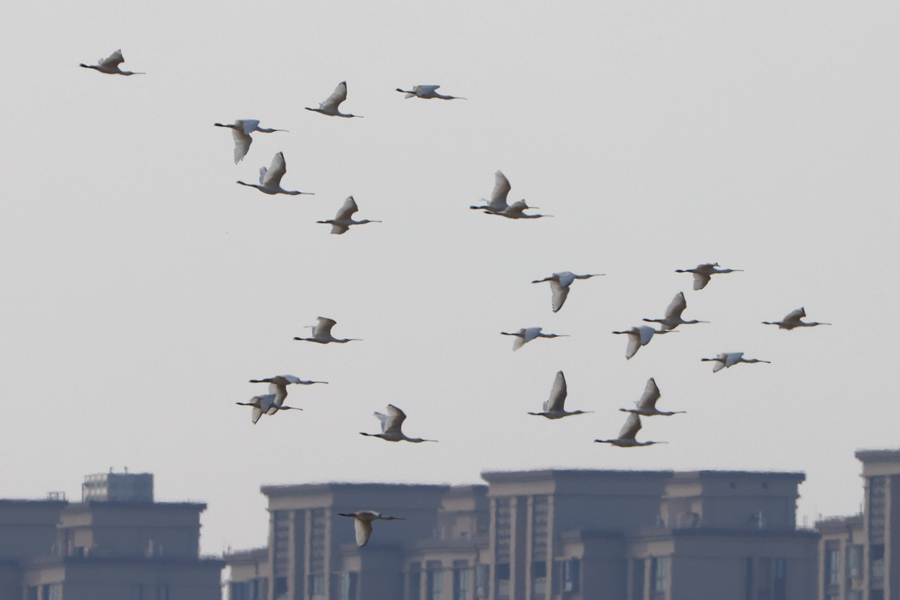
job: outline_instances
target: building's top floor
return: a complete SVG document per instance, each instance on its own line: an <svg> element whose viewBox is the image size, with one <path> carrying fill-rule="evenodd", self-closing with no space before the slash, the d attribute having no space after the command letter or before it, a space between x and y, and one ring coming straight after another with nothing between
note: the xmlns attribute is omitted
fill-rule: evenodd
<svg viewBox="0 0 900 600"><path fill-rule="evenodd" d="M1 499L0 504L0 558L14 558L49 553L56 539L56 531L60 516L68 504L65 500L31 500Z"/></svg>
<svg viewBox="0 0 900 600"><path fill-rule="evenodd" d="M109 473L87 475L82 486L82 501L109 501L132 502L153 502L153 475L149 473L113 473L111 469Z"/></svg>
<svg viewBox="0 0 900 600"><path fill-rule="evenodd" d="M672 471L586 470L578 469L567 470L551 469L545 470L498 472L483 472L480 477L489 483L488 496L493 497L541 494L605 496L636 496L646 495L659 497L663 491L665 482L674 475Z"/></svg>
<svg viewBox="0 0 900 600"><path fill-rule="evenodd" d="M857 450L854 456L863 463L863 471L862 476L866 477L884 475L895 475L900 474L900 450L888 450Z"/></svg>
<svg viewBox="0 0 900 600"><path fill-rule="evenodd" d="M346 512L361 510L437 510L445 494L452 488L448 485L365 483L319 483L317 484L283 485L261 486L261 492L268 497L269 510L291 510L325 508Z"/></svg>

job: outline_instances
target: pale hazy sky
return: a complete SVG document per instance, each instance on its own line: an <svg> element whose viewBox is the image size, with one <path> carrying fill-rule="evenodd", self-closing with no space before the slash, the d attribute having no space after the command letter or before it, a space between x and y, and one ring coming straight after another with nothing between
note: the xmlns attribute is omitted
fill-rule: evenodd
<svg viewBox="0 0 900 600"><path fill-rule="evenodd" d="M39 498L52 489L78 500L84 474L123 469L155 473L157 499L206 501L201 546L205 553L265 545L268 517L259 485L335 481L474 483L481 471L547 468L804 470L798 517L855 513L863 496L855 449L900 446L900 406L893 391L898 329L898 94L900 6L881 2L450 2L87 2L0 3L0 76L4 82L3 215L0 223L0 392L7 406L0 424L0 448L7 458L0 497ZM651 375L662 390L661 408L689 413L645 420L640 437L670 444L625 450L592 442L614 436ZM656 339L626 362L626 340L610 333L658 316L682 289L688 301L684 317L711 321ZM290 390L288 404L305 408L250 424L249 408L234 405L266 389L247 380L285 373L331 384ZM468 209L491 192L498 168L512 183L511 201L524 198L555 218L513 222ZM357 434L378 429L372 413L392 402L407 411L406 434L441 440L438 444L391 444ZM314 196L267 196L234 183L253 180L279 150L287 160L284 188L316 192ZM560 368L569 380L569 407L597 412L552 423L525 413L540 409ZM212 125L243 118L291 132L256 136L247 158L235 167L230 132ZM529 282L560 270L608 274L575 284L563 311L551 313L549 285ZM334 237L323 224L352 193L361 207L357 217L383 220ZM335 336L363 338L353 344L322 346L292 341L320 315L336 319ZM718 276L701 292L674 270L712 261L745 272ZM364 119L329 118L302 109L323 101L343 79L350 88L343 109ZM118 78L77 67L122 48L125 68L148 75ZM698 359L728 350L771 361L716 373ZM803 305L811 319L835 325L787 332L763 325ZM468 101L406 100L393 88L432 83ZM572 337L534 341L516 353L501 332L532 326Z"/></svg>

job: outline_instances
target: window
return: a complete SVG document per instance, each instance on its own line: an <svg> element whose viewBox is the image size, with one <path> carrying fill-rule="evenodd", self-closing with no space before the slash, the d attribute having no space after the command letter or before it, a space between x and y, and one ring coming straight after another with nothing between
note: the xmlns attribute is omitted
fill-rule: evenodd
<svg viewBox="0 0 900 600"><path fill-rule="evenodd" d="M273 584L274 590L274 595L276 600L281 600L286 598L288 593L288 586L287 577L282 576L280 577L275 577Z"/></svg>
<svg viewBox="0 0 900 600"><path fill-rule="evenodd" d="M168 585L159 585L157 588L157 600L169 600L169 592Z"/></svg>
<svg viewBox="0 0 900 600"><path fill-rule="evenodd" d="M469 574L468 561L464 560L456 560L453 564L453 600L469 600Z"/></svg>
<svg viewBox="0 0 900 600"><path fill-rule="evenodd" d="M349 572L339 574L339 600L356 600L357 596L358 578L358 572Z"/></svg>
<svg viewBox="0 0 900 600"><path fill-rule="evenodd" d="M872 544L870 547L871 573L871 579L878 581L882 581L884 578L884 544Z"/></svg>
<svg viewBox="0 0 900 600"><path fill-rule="evenodd" d="M666 593L668 568L668 557L654 557L652 560L652 591L656 594L662 594Z"/></svg>
<svg viewBox="0 0 900 600"><path fill-rule="evenodd" d="M308 580L308 593L310 600L325 600L325 576L321 574L314 575L309 575Z"/></svg>
<svg viewBox="0 0 900 600"><path fill-rule="evenodd" d="M248 588L248 584L244 582L230 582L230 596L229 596L231 600L249 600Z"/></svg>
<svg viewBox="0 0 900 600"><path fill-rule="evenodd" d="M644 600L645 582L645 572L646 568L644 559L632 559L632 600Z"/></svg>
<svg viewBox="0 0 900 600"><path fill-rule="evenodd" d="M753 600L754 596L753 591L754 584L753 561L753 557L747 557L745 560L745 600Z"/></svg>
<svg viewBox="0 0 900 600"><path fill-rule="evenodd" d="M490 567L489 565L476 565L475 576L476 598L488 598L490 573L489 571Z"/></svg>
<svg viewBox="0 0 900 600"><path fill-rule="evenodd" d="M537 561L531 563L532 592L531 597L535 600L541 600L547 596L546 583L547 571L546 567L547 563L544 561Z"/></svg>
<svg viewBox="0 0 900 600"><path fill-rule="evenodd" d="M851 545L848 549L848 573L850 578L862 578L862 555L863 547L860 545Z"/></svg>
<svg viewBox="0 0 900 600"><path fill-rule="evenodd" d="M495 567L495 573L497 593L496 596L497 600L508 600L510 597L510 564L497 564Z"/></svg>
<svg viewBox="0 0 900 600"><path fill-rule="evenodd" d="M428 600L443 600L442 592L443 590L443 574L440 561L428 561L426 596Z"/></svg>
<svg viewBox="0 0 900 600"><path fill-rule="evenodd" d="M62 584L57 583L55 584L44 584L42 587L42 592L43 600L61 600L62 596Z"/></svg>
<svg viewBox="0 0 900 600"><path fill-rule="evenodd" d="M420 562L410 563L408 575L408 593L407 597L411 600L420 600L421 596L421 575Z"/></svg>
<svg viewBox="0 0 900 600"><path fill-rule="evenodd" d="M863 600L862 592L857 590L849 590L847 593L846 600Z"/></svg>
<svg viewBox="0 0 900 600"><path fill-rule="evenodd" d="M570 558L562 563L562 588L564 592L569 592L576 593L580 591L580 561L576 558ZM643 570L641 576L643 583Z"/></svg>
<svg viewBox="0 0 900 600"><path fill-rule="evenodd" d="M840 579L841 554L840 549L826 549L825 564L825 585L839 585Z"/></svg>
<svg viewBox="0 0 900 600"><path fill-rule="evenodd" d="M773 600L786 600L787 580L786 571L787 563L787 559L783 558L773 558Z"/></svg>

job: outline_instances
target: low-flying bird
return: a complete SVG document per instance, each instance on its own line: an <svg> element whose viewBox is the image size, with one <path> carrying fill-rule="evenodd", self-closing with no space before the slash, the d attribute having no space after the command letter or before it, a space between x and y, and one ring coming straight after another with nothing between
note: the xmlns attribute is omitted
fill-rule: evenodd
<svg viewBox="0 0 900 600"><path fill-rule="evenodd" d="M382 221L364 219L360 221L354 221L351 216L359 210L353 196L349 196L337 213L334 219L331 220L317 221L317 223L324 224L332 224L331 233L339 235L347 232L350 226L369 223L379 223Z"/></svg>
<svg viewBox="0 0 900 600"><path fill-rule="evenodd" d="M517 350L527 343L538 337L547 338L564 337L568 337L568 335L562 334L544 334L541 327L533 327L529 328L523 328L514 333L501 332L502 335L513 336L517 338L514 342L513 347L513 351Z"/></svg>
<svg viewBox="0 0 900 600"><path fill-rule="evenodd" d="M281 410L303 410L299 408L286 406L282 404L277 404L278 399L278 393L271 393L263 395L254 396L249 403L236 402L237 405L249 406L253 407L252 416L252 421L255 425L263 414L272 415ZM270 384L269 392L273 392L273 384ZM283 403L284 397L279 400ZM288 395L285 392L284 396Z"/></svg>
<svg viewBox="0 0 900 600"><path fill-rule="evenodd" d="M274 157L269 168L261 167L260 170L259 185L246 183L240 180L236 183L246 186L255 188L264 193L271 195L279 194L294 195L314 195L313 193L296 191L289 191L282 188L280 184L282 178L286 172L286 163L282 152L278 152Z"/></svg>
<svg viewBox="0 0 900 600"><path fill-rule="evenodd" d="M626 331L615 331L611 333L628 335L629 339L626 351L626 359L629 359L635 355L639 348L648 344L652 338L654 334L664 334L673 332L669 330L656 330L649 326L638 326Z"/></svg>
<svg viewBox="0 0 900 600"><path fill-rule="evenodd" d="M401 427L406 418L406 414L396 406L389 404L387 407L387 414L376 412L374 414L381 422L382 433L373 434L360 432L362 436L378 437L387 441L394 442L405 441L414 443L429 442L436 442L437 440L424 439L420 438L410 438L403 434Z"/></svg>
<svg viewBox="0 0 900 600"><path fill-rule="evenodd" d="M735 272L741 272L744 270L724 269L715 269L719 266L718 262L701 264L694 268L685 270L676 270L677 273L693 273L693 290L701 290L706 286L710 279L711 275L716 274L721 274Z"/></svg>
<svg viewBox="0 0 900 600"><path fill-rule="evenodd" d="M339 110L339 105L346 100L347 94L347 83L343 81L337 85L334 91L324 102L320 103L319 108L304 107L308 110L331 116L346 117L344 118L358 117L363 118L357 115L341 113Z"/></svg>
<svg viewBox="0 0 900 600"><path fill-rule="evenodd" d="M555 378L551 391L549 399L543 402L542 412L529 412L530 415L542 416L548 419L559 419L567 416L592 413L594 411L584 411L578 410L571 412L566 411L564 406L567 395L567 386L563 371L558 371Z"/></svg>
<svg viewBox="0 0 900 600"><path fill-rule="evenodd" d="M604 440L598 439L593 441L600 443L607 443L621 447L626 447L647 446L666 442L649 441L645 442L639 442L634 438L642 426L638 413L631 413L628 416L624 425L619 433L618 438L609 440Z"/></svg>
<svg viewBox="0 0 900 600"><path fill-rule="evenodd" d="M806 316L805 310L802 306L801 308L794 310L784 317L782 321L774 322L761 322L764 324L778 325L779 329L791 330L797 327L812 327L820 325L831 325L830 323L808 322L801 321L801 318Z"/></svg>
<svg viewBox="0 0 900 600"><path fill-rule="evenodd" d="M235 120L234 124L228 124L214 123L214 126L232 129L235 144L234 151L234 161L236 165L242 160L247 153L252 143L251 132L258 131L262 133L283 132L287 132L287 130L263 128L259 128L259 120Z"/></svg>
<svg viewBox="0 0 900 600"><path fill-rule="evenodd" d="M681 414L686 411L665 412L657 410L656 403L660 396L660 391L653 377L648 379L642 396L636 403L636 409L619 409L619 411L633 413L644 416L670 416L676 414Z"/></svg>
<svg viewBox="0 0 900 600"><path fill-rule="evenodd" d="M295 337L294 340L301 341L309 341L321 344L334 343L345 343L351 341L363 341L359 339L340 339L334 338L331 331L336 321L330 318L318 317L317 325L308 327L313 328L313 338L307 338Z"/></svg>
<svg viewBox="0 0 900 600"><path fill-rule="evenodd" d="M533 283L550 282L552 293L552 308L553 312L558 312L565 302L569 292L571 284L577 279L587 279L597 276L603 276L606 274L595 274L577 275L567 271L565 272L553 273L552 275L543 279L531 281Z"/></svg>
<svg viewBox="0 0 900 600"><path fill-rule="evenodd" d="M274 395L273 404L265 414L272 415L279 410L295 409L292 407L287 407L283 405L284 401L288 394L286 386L290 384L311 385L317 383L327 384L327 382L313 381L304 381L292 375L281 375L257 380L250 380L250 383L269 383L268 393Z"/></svg>
<svg viewBox="0 0 900 600"><path fill-rule="evenodd" d="M743 359L743 352L735 352L733 353L720 353L716 358L702 358L701 362L714 362L713 369L713 374L725 368L729 368L734 365L740 363L770 363L770 361L755 359Z"/></svg>
<svg viewBox="0 0 900 600"><path fill-rule="evenodd" d="M382 516L379 512L362 510L354 513L337 513L341 516L355 518L355 534L358 547L362 547L366 545L372 533L372 521L377 520L406 520L402 518L389 516Z"/></svg>
<svg viewBox="0 0 900 600"><path fill-rule="evenodd" d="M661 324L661 329L668 331L674 329L681 324L688 324L707 323L709 322L696 320L684 321L681 316L686 307L686 301L683 292L679 292L670 303L667 308L663 319L642 319L646 322L656 322Z"/></svg>
<svg viewBox="0 0 900 600"><path fill-rule="evenodd" d="M498 212L491 210L483 210L487 214L496 215L511 219L533 219L547 217L551 217L554 215L530 214L525 214L523 210L530 209L538 209L539 207L528 206L524 199L510 205L503 210Z"/></svg>
<svg viewBox="0 0 900 600"><path fill-rule="evenodd" d="M495 174L495 185L492 192L490 202L485 205L477 206L470 206L470 209L483 210L487 212L500 213L508 208L507 199L508 194L511 189L511 186L508 180L499 169ZM483 197L482 202L488 202Z"/></svg>
<svg viewBox="0 0 900 600"><path fill-rule="evenodd" d="M412 91L403 90L399 88L395 88L397 92L405 93L405 99L416 97L424 99L441 99L445 100L456 99L465 99L467 98L456 97L439 94L435 91L441 86L437 85L416 85Z"/></svg>
<svg viewBox="0 0 900 600"><path fill-rule="evenodd" d="M117 50L105 59L98 59L98 65L87 65L81 62L79 66L84 68L93 69L106 74L115 74L129 76L135 74L146 74L141 72L122 71L119 66L124 60L121 50Z"/></svg>

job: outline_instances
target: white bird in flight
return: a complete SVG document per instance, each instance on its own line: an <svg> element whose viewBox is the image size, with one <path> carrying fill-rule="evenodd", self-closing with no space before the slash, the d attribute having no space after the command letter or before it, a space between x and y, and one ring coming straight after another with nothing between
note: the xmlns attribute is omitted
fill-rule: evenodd
<svg viewBox="0 0 900 600"><path fill-rule="evenodd" d="M503 210L498 212L491 210L484 210L485 213L500 216L511 219L534 219L546 217L551 217L554 215L532 214L525 214L523 210L530 209L536 209L539 207L528 206L524 199L514 203Z"/></svg>
<svg viewBox="0 0 900 600"><path fill-rule="evenodd" d="M485 205L477 206L470 206L470 209L481 210L488 212L497 213L502 212L508 208L507 199L511 186L508 180L499 169L495 174L495 185L492 192L490 202ZM482 202L488 202L483 197Z"/></svg>
<svg viewBox="0 0 900 600"><path fill-rule="evenodd" d="M513 351L517 350L527 343L539 337L545 338L568 337L568 335L562 334L544 334L541 327L532 327L530 328L523 328L514 333L501 332L502 335L513 336L517 338L514 342L513 347Z"/></svg>
<svg viewBox="0 0 900 600"><path fill-rule="evenodd" d="M416 97L426 99L441 99L445 100L456 99L465 99L467 98L456 97L439 94L435 91L441 86L437 85L416 85L412 91L403 90L396 87L396 91L407 94L405 96L406 99Z"/></svg>
<svg viewBox="0 0 900 600"><path fill-rule="evenodd" d="M295 408L282 405L288 394L286 386L290 384L309 385L318 383L327 384L328 382L302 380L292 375L280 375L278 376L256 380L250 380L250 383L269 383L268 393L275 395L273 404L265 414L271 415L280 410L293 409Z"/></svg>
<svg viewBox="0 0 900 600"><path fill-rule="evenodd" d="M141 72L122 71L119 66L124 60L121 50L117 50L105 59L98 59L98 65L87 65L81 62L79 66L84 68L93 69L106 74L115 74L127 76L135 74L146 74Z"/></svg>
<svg viewBox="0 0 900 600"><path fill-rule="evenodd" d="M250 402L236 402L237 405L249 406L253 407L252 416L252 423L255 425L263 414L272 415L281 410L303 410L299 408L286 406L282 404L278 404L279 399L279 395L275 389L274 384L270 384L269 394L254 396ZM279 400L283 403L284 397ZM284 396L287 395L285 390Z"/></svg>
<svg viewBox="0 0 900 600"><path fill-rule="evenodd" d="M372 533L372 521L377 520L406 520L402 518L389 516L382 516L379 512L363 510L352 513L337 513L341 516L355 518L355 534L358 547L362 547L366 545Z"/></svg>
<svg viewBox="0 0 900 600"><path fill-rule="evenodd" d="M354 221L351 216L359 210L353 196L349 196L337 213L334 219L331 220L317 221L317 223L324 224L332 224L331 234L341 235L349 230L349 226L370 223L381 223L381 221L364 219L360 221Z"/></svg>
<svg viewBox="0 0 900 600"><path fill-rule="evenodd" d="M626 359L633 357L640 348L648 344L652 338L654 334L664 334L673 332L668 330L656 330L649 326L638 326L626 331L614 331L613 334L622 334L630 336L626 350Z"/></svg>
<svg viewBox="0 0 900 600"><path fill-rule="evenodd" d="M716 274L721 274L735 272L741 272L744 270L724 269L715 269L720 265L717 263L704 263L692 269L682 270L676 270L677 273L693 273L693 290L701 290L706 286L710 279L711 275Z"/></svg>
<svg viewBox="0 0 900 600"><path fill-rule="evenodd" d="M567 386L563 371L559 371L556 375L551 391L549 399L543 402L542 412L529 412L530 415L542 416L548 419L559 419L567 416L592 413L594 411L584 411L578 410L571 412L566 411L564 406L567 395Z"/></svg>
<svg viewBox="0 0 900 600"><path fill-rule="evenodd" d="M648 379L642 396L636 403L636 409L619 409L619 411L633 413L644 416L670 416L676 414L682 414L686 411L663 412L656 409L656 403L660 397L660 391L653 377Z"/></svg>
<svg viewBox="0 0 900 600"><path fill-rule="evenodd" d="M725 368L729 368L734 365L740 363L770 363L770 361L755 359L743 359L743 352L735 352L733 353L720 353L716 358L702 358L701 362L714 362L713 369L713 374Z"/></svg>
<svg viewBox="0 0 900 600"><path fill-rule="evenodd" d="M625 423L616 439L604 440L598 439L593 441L600 443L608 443L620 447L628 447L647 446L666 442L649 441L645 442L639 442L634 438L642 426L638 413L632 413L628 415Z"/></svg>
<svg viewBox="0 0 900 600"><path fill-rule="evenodd" d="M307 338L295 337L294 340L301 341L309 341L321 344L336 343L345 343L351 341L363 341L359 339L340 339L336 338L332 335L331 331L336 321L329 318L319 317L316 326L307 326L313 328L313 338Z"/></svg>
<svg viewBox="0 0 900 600"><path fill-rule="evenodd" d="M406 417L405 413L396 406L389 404L387 407L387 414L376 412L374 414L381 422L382 432L374 434L359 432L362 436L378 437L387 441L394 442L405 441L414 443L429 442L436 442L437 440L424 439L420 438L410 438L403 434L401 427Z"/></svg>
<svg viewBox="0 0 900 600"><path fill-rule="evenodd" d="M550 282L552 293L552 308L553 312L558 312L566 301L570 289L570 285L577 279L587 279L597 276L603 276L606 274L595 274L577 275L567 271L565 272L553 273L552 275L543 279L531 281L533 283Z"/></svg>
<svg viewBox="0 0 900 600"><path fill-rule="evenodd" d="M801 321L801 318L806 316L805 310L802 306L801 308L794 310L784 317L782 321L774 322L761 322L764 324L778 325L779 329L791 330L797 327L812 327L820 325L831 325L830 323L808 322Z"/></svg>
<svg viewBox="0 0 900 600"><path fill-rule="evenodd" d="M286 172L286 163L282 152L278 152L274 157L269 168L261 167L259 180L261 184L249 184L242 181L236 183L246 186L255 188L264 193L271 195L279 194L294 195L314 195L313 193L294 191L289 191L282 188L280 184L282 178Z"/></svg>
<svg viewBox="0 0 900 600"><path fill-rule="evenodd" d="M339 105L346 100L347 94L347 84L343 80L335 89L335 90L324 102L320 103L319 108L313 108L307 107L305 109L330 116L346 117L344 118L358 117L363 118L357 115L341 113L339 110Z"/></svg>
<svg viewBox="0 0 900 600"><path fill-rule="evenodd" d="M709 322L696 320L684 321L681 316L686 307L686 301L683 292L679 292L670 303L666 310L664 319L642 319L646 322L656 322L661 324L661 328L667 331L675 329L679 324L688 324L707 323Z"/></svg>
<svg viewBox="0 0 900 600"><path fill-rule="evenodd" d="M234 161L236 165L245 157L252 143L251 132L258 131L262 133L283 132L287 132L287 130L263 128L259 128L259 120L246 120L237 120L232 124L228 124L214 123L214 126L232 129L235 144L234 151Z"/></svg>

